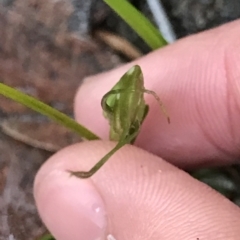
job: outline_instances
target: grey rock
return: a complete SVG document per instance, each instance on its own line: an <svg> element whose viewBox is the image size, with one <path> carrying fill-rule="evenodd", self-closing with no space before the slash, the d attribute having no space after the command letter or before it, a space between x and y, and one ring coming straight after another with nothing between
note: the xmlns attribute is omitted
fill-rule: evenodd
<svg viewBox="0 0 240 240"><path fill-rule="evenodd" d="M162 1L166 8L174 27L178 37L181 37L215 27L228 22L236 19L240 17L240 1L236 0L184 0L180 1L176 0L162 0Z"/></svg>

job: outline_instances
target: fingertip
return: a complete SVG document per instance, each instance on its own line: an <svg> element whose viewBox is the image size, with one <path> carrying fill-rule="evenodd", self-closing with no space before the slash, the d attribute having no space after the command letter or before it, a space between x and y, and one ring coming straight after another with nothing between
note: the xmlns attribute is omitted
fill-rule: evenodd
<svg viewBox="0 0 240 240"><path fill-rule="evenodd" d="M85 239L92 240L101 239L105 240L107 221L105 206L102 198L98 191L95 187L91 179L80 179L70 175L68 170L72 168L71 164L68 164L65 158L67 155L71 159L71 152L64 150L65 154L58 153L51 157L41 168L36 177L34 185L34 195L38 211L44 223L55 238L59 240L66 240Z"/></svg>

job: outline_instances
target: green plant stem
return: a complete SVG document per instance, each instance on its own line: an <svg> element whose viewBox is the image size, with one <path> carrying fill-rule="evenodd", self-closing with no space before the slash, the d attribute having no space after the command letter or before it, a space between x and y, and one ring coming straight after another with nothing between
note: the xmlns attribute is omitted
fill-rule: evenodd
<svg viewBox="0 0 240 240"><path fill-rule="evenodd" d="M87 140L95 140L100 139L98 136L93 133L83 126L79 124L74 120L63 113L36 99L17 90L2 83L0 83L0 94L1 94L6 97L24 105L35 111L48 117L66 127L72 130L77 133L83 138Z"/></svg>

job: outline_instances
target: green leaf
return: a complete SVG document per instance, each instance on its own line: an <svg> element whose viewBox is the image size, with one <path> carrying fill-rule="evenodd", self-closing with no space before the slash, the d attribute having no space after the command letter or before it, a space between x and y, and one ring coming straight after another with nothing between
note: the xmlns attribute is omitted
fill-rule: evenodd
<svg viewBox="0 0 240 240"><path fill-rule="evenodd" d="M156 27L140 12L135 8L132 4L125 0L104 0L104 2L110 6L131 28L154 50L164 46L167 45L167 42Z"/></svg>
<svg viewBox="0 0 240 240"><path fill-rule="evenodd" d="M89 140L93 140L100 139L98 136L93 133L83 126L79 124L74 120L63 113L36 99L13 88L6 85L2 83L0 83L0 94L19 103L20 103L33 110L48 117L66 127L72 130L77 133L83 138Z"/></svg>

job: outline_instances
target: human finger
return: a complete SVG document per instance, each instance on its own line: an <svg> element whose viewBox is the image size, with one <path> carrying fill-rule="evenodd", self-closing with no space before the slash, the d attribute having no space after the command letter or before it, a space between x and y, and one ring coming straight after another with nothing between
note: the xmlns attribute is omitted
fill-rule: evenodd
<svg viewBox="0 0 240 240"><path fill-rule="evenodd" d="M150 111L144 123L137 141L136 145L162 157L167 160L181 167L196 167L207 165L229 164L238 160L240 155L240 123L239 119L240 93L240 64L239 43L240 21L236 21L215 29L188 37L164 48L153 52L142 58L114 70L87 79L77 93L75 101L75 116L78 121L98 134L104 139L108 139L109 125L103 116L100 104L102 96L107 92L132 65L139 64L142 68L145 80L145 87L156 92L162 100L170 116L171 124L167 123L159 108L158 103L150 96L146 95L146 99L150 107Z"/></svg>
<svg viewBox="0 0 240 240"><path fill-rule="evenodd" d="M128 145L116 153L103 168L98 171L91 179L79 179L75 177L70 177L68 170L77 171L87 170L112 148L115 143L100 141L92 141L78 144L69 147L52 156L41 168L36 178L34 188L34 195L41 218L57 240L74 240L79 239L92 240L101 239L106 240L109 235L118 240L144 240L148 239L155 240L177 240L181 239L188 240L198 239L219 240L237 240L239 235L240 213L239 208L203 183L199 182L186 173L156 156L136 147Z"/></svg>

